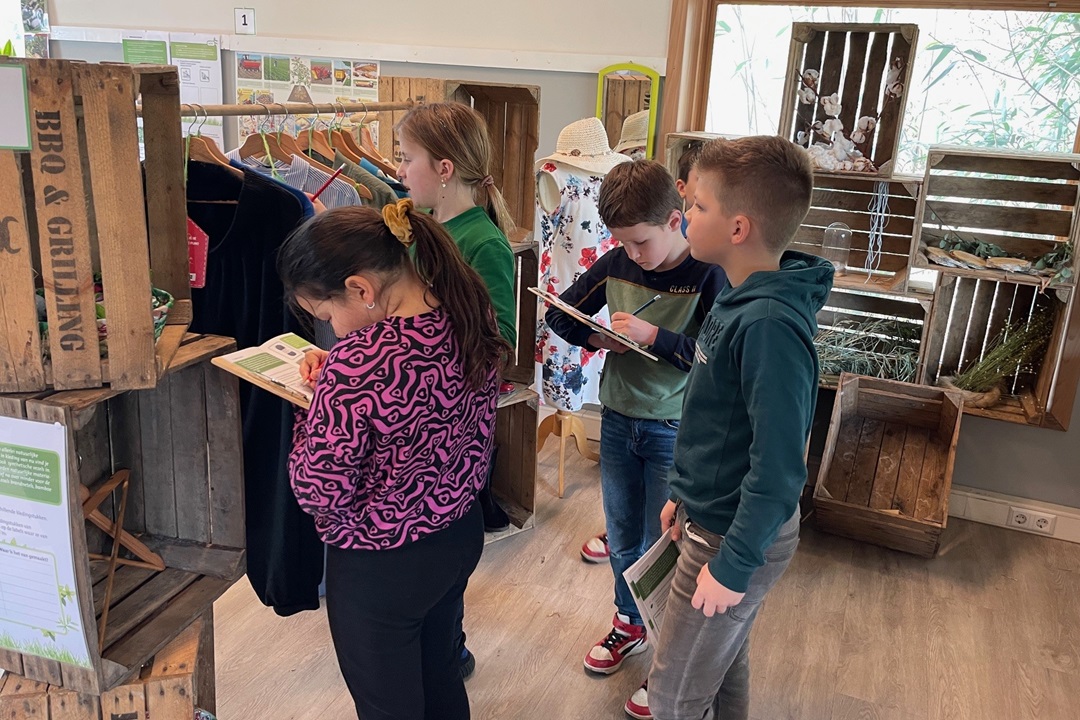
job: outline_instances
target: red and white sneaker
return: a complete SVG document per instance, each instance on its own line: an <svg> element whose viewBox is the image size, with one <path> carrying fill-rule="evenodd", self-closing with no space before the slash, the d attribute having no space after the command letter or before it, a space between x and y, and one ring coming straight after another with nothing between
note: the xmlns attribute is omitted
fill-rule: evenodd
<svg viewBox="0 0 1080 720"><path fill-rule="evenodd" d="M631 624L627 616L617 613L613 619L613 628L605 638L594 646L584 658L584 668L589 671L607 675L616 672L626 658L645 651L648 646L645 626Z"/></svg>
<svg viewBox="0 0 1080 720"><path fill-rule="evenodd" d="M603 533L588 540L581 548L581 555L584 561L594 563L604 563L609 561L610 554L608 542L607 534Z"/></svg>
<svg viewBox="0 0 1080 720"><path fill-rule="evenodd" d="M629 698L624 706L624 710L627 715L638 720L653 720L653 716L648 705L647 679L638 690Z"/></svg>

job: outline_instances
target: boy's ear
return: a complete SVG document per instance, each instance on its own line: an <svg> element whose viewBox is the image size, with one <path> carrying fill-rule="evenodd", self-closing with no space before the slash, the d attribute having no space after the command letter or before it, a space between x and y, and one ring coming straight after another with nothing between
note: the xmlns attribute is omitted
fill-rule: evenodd
<svg viewBox="0 0 1080 720"><path fill-rule="evenodd" d="M682 230L683 212L679 210L672 210L667 224L667 228L670 232L674 232L678 231L682 235Z"/></svg>
<svg viewBox="0 0 1080 720"><path fill-rule="evenodd" d="M732 228L731 245L741 245L746 243L750 235L752 223L749 217L742 215L737 215L731 220Z"/></svg>
<svg viewBox="0 0 1080 720"><path fill-rule="evenodd" d="M686 182L681 179L677 179L675 184L678 192L685 201L686 197L685 191L686 187Z"/></svg>

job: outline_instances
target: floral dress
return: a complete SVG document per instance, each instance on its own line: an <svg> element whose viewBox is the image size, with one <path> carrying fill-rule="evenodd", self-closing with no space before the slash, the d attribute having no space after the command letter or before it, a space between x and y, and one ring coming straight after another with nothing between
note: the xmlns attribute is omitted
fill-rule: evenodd
<svg viewBox="0 0 1080 720"><path fill-rule="evenodd" d="M537 224L540 249L539 278L541 287L554 294L560 294L570 287L599 257L618 245L599 215L598 199L603 176L585 174L581 171L558 163L546 162L537 174L538 188L544 175L550 175L559 189L558 207L549 213L537 198ZM605 351L595 352L569 344L552 332L543 318L546 309L541 301L537 331L536 353L537 369L536 387L541 388L543 400L559 409L576 412L586 403L599 404L599 384ZM606 309L595 317L603 325L608 326L608 315Z"/></svg>

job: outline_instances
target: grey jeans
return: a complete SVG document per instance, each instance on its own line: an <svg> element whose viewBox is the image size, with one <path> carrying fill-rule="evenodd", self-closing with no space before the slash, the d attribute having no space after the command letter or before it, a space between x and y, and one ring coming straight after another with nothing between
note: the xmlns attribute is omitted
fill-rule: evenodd
<svg viewBox="0 0 1080 720"><path fill-rule="evenodd" d="M722 538L690 522L681 506L676 518L683 535L678 542L680 555L649 677L648 696L650 710L656 720L746 720L749 715L750 690L749 639L751 628L764 597L782 575L791 561L798 545L800 517L798 511L782 526L775 541L765 552L766 564L755 571L742 601L723 614L709 618L691 605L700 569L717 554Z"/></svg>

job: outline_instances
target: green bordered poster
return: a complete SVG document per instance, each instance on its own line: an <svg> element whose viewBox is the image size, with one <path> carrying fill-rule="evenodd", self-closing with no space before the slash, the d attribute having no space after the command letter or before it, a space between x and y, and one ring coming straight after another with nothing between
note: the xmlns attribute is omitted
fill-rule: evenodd
<svg viewBox="0 0 1080 720"><path fill-rule="evenodd" d="M82 626L73 559L70 517L67 494L67 444L65 427L58 425L0 416L0 648L91 668L86 640Z"/></svg>

